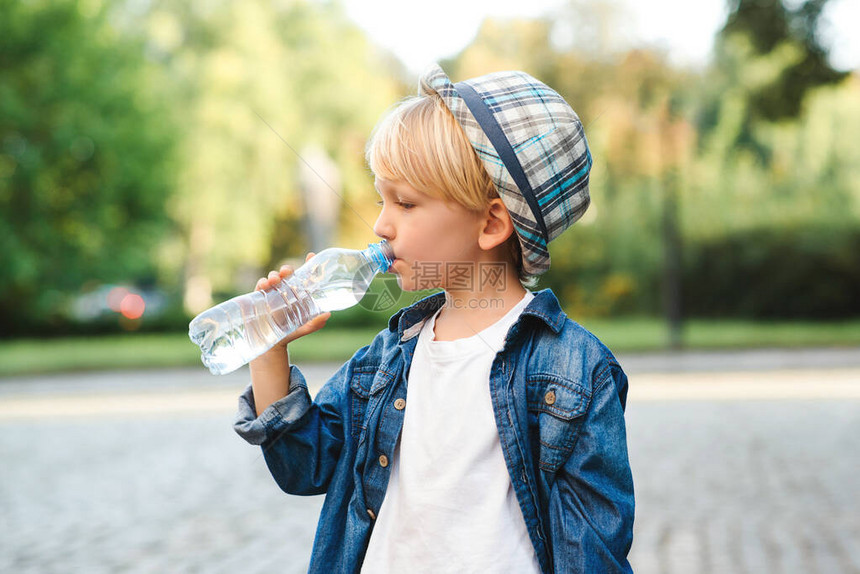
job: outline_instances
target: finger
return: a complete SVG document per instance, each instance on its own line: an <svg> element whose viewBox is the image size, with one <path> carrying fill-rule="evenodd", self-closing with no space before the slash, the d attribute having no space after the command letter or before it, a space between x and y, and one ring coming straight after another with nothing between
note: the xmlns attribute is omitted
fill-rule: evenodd
<svg viewBox="0 0 860 574"><path fill-rule="evenodd" d="M324 327L327 321L331 316L331 312L326 312L308 321L294 332L296 338L304 336L319 330Z"/></svg>
<svg viewBox="0 0 860 574"><path fill-rule="evenodd" d="M257 282L255 288L257 291L261 290L265 288L267 284L267 279L265 278L260 278Z"/></svg>
<svg viewBox="0 0 860 574"><path fill-rule="evenodd" d="M323 328L328 320L331 316L331 312L326 312L312 319L291 333L285 340L288 343L319 330Z"/></svg>
<svg viewBox="0 0 860 574"><path fill-rule="evenodd" d="M331 316L331 312L326 312L311 320L310 322L321 327L325 325L327 321Z"/></svg>
<svg viewBox="0 0 860 574"><path fill-rule="evenodd" d="M289 264L285 264L280 267L279 273L280 277L284 278L292 274L293 270L292 266L288 265Z"/></svg>
<svg viewBox="0 0 860 574"><path fill-rule="evenodd" d="M314 252L309 252L306 256L306 262L310 260L315 254Z"/></svg>
<svg viewBox="0 0 860 574"><path fill-rule="evenodd" d="M331 313L326 313L313 319L310 323L310 328L309 332L314 332L321 329L326 325L327 321L331 316Z"/></svg>

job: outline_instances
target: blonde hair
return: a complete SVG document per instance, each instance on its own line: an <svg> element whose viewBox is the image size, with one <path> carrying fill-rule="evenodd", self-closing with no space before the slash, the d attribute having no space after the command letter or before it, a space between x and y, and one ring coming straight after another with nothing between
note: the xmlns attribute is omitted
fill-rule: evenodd
<svg viewBox="0 0 860 574"><path fill-rule="evenodd" d="M438 94L432 93L403 99L376 126L367 145L366 157L369 167L378 178L394 181L403 181L415 189L430 196L456 203L470 210L479 211L488 206L490 201L499 196L494 184L464 132ZM534 281L524 270L518 235L514 232L506 243L510 261L515 265L520 281L530 286Z"/></svg>

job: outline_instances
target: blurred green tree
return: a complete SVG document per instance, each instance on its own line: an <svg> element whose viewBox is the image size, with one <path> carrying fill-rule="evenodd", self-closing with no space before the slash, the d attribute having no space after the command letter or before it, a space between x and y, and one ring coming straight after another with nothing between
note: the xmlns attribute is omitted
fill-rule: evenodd
<svg viewBox="0 0 860 574"><path fill-rule="evenodd" d="M832 263L850 260L860 216L860 186L856 177L857 152L848 142L858 137L857 76L831 68L819 20L827 0L788 3L775 0L738 0L731 3L728 20L716 39L715 60L700 84L697 124L700 144L692 162L689 194L681 218L690 248L686 265L686 297L696 312L753 317L809 317L832 318L857 313L857 306L845 304L842 297L821 297L823 284L840 290L857 277L849 265ZM721 301L714 300L717 285L734 285L734 290L723 289ZM719 283L701 269L709 265L721 275ZM832 251L804 248L804 244L819 246L830 243ZM815 299L798 306L804 298ZM749 273L755 265L761 272Z"/></svg>
<svg viewBox="0 0 860 574"><path fill-rule="evenodd" d="M157 72L146 63L141 41L117 31L109 22L113 5L59 0L25 2L0 0L0 225L0 323L5 336L56 320L62 314L65 295L92 281L105 282L154 276L153 249L169 224L163 205L171 190L171 156L175 133L157 89Z"/></svg>
<svg viewBox="0 0 860 574"><path fill-rule="evenodd" d="M747 229L806 224L850 224L858 209L852 205L850 175L854 171L851 151L833 143L860 133L849 98L856 90L847 72L835 71L827 61L827 49L822 45L819 18L827 0L810 0L788 6L777 0L737 0L732 3L729 18L716 39L715 60L698 87L698 110L696 122L700 137L693 170L694 191L684 218L690 233L701 238ZM831 109L814 103L823 98L832 99ZM838 116L846 120L837 127L834 121Z"/></svg>
<svg viewBox="0 0 860 574"><path fill-rule="evenodd" d="M730 13L725 24L717 36L718 54L717 64L734 68L738 63L737 58L739 50L746 53L745 67L755 67L762 75L749 86L749 114L752 119L760 118L771 121L799 116L805 95L811 88L840 82L848 73L833 68L828 61L828 50L820 41L819 21L824 8L829 0L806 0L789 4L783 0L729 0ZM775 65L771 67L764 63L764 59L771 59Z"/></svg>
<svg viewBox="0 0 860 574"><path fill-rule="evenodd" d="M704 143L713 135L724 149L736 149L754 154L754 161L768 162L770 158L768 146L756 136L758 127L766 123L795 120L801 115L806 94L816 88L839 83L848 73L836 70L829 64L827 48L820 41L820 16L828 0L804 0L791 8L781 0L729 0L729 17L716 37L714 62L708 75L709 84L702 91L699 127L705 135Z"/></svg>
<svg viewBox="0 0 860 574"><path fill-rule="evenodd" d="M178 229L162 251L166 265L184 284L186 308L197 313L211 303L213 291L224 294L251 287L255 275L288 257L303 256L308 245L300 224L304 208L298 191L301 156L309 146L322 151L338 164L341 186L327 191L343 196L341 230L347 237L372 237L373 201L365 201L374 191L363 161L364 143L379 115L403 93L391 58L375 50L361 31L346 18L338 4L293 0L274 2L255 0L240 4L217 0L208 3L161 1L152 3L144 17L152 52L166 69L180 114L183 142L180 151L179 185L169 207Z"/></svg>

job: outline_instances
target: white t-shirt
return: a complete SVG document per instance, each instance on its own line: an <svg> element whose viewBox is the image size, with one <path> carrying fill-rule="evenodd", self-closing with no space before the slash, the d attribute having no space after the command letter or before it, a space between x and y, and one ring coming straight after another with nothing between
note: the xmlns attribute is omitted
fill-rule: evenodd
<svg viewBox="0 0 860 574"><path fill-rule="evenodd" d="M434 326L438 312L427 321L420 332L408 380L407 401L401 438L391 461L391 476L370 541L362 569L362 573L445 573L449 572L522 573L539 572L539 566L504 460L493 412L489 387L489 374L495 355L503 347L505 335L534 295L527 291L523 299L500 320L473 336L452 341L434 341Z"/></svg>

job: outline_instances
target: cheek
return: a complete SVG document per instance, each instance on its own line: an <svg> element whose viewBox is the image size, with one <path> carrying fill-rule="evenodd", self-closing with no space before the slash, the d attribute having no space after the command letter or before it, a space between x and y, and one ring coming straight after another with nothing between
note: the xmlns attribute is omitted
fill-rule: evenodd
<svg viewBox="0 0 860 574"><path fill-rule="evenodd" d="M474 220L460 214L452 214L446 210L422 212L421 217L415 217L398 228L398 236L403 246L408 252L408 258L413 261L425 262L455 260L460 260L468 256L470 249L470 244L477 242L477 235L473 236L471 231L476 225Z"/></svg>

